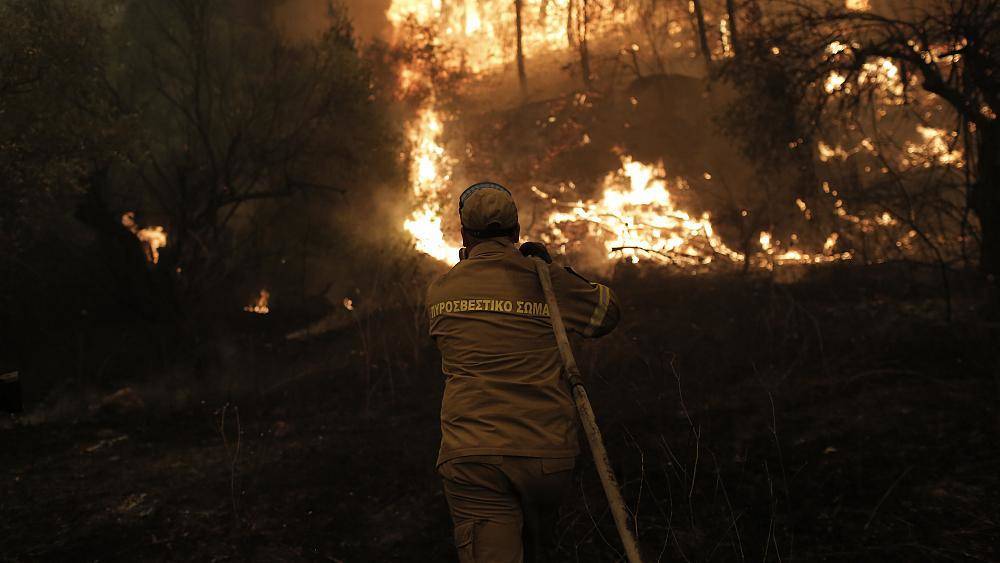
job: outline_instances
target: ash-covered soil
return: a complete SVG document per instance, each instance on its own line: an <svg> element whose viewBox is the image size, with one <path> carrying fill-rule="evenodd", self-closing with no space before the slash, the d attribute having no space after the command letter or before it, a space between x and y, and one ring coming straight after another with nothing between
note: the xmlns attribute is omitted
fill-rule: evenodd
<svg viewBox="0 0 1000 563"><path fill-rule="evenodd" d="M830 268L790 284L728 276L669 276L623 268L611 282L625 305L624 325L603 341L578 343L579 359L648 561L1000 561L1000 427L998 423L997 324L990 321L981 285L953 283L950 321L938 287L914 283L904 271ZM309 342L285 343L282 330L245 328L214 375L193 377L180 371L137 375L93 395L81 385L61 385L12 427L0 430L0 561L246 560L455 561L447 509L434 468L441 381L432 344L409 345L410 315L385 310ZM573 493L560 517L554 561L614 561L622 559L596 474L585 453ZM133 390L102 406L96 398L128 386Z"/></svg>

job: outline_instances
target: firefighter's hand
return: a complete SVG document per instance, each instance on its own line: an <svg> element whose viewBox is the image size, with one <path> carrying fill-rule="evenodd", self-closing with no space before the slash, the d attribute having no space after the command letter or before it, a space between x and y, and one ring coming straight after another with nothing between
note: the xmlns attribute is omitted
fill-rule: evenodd
<svg viewBox="0 0 1000 563"><path fill-rule="evenodd" d="M544 244L536 242L525 242L520 247L520 253L526 257L537 257L550 264L552 263L552 259L547 250Z"/></svg>

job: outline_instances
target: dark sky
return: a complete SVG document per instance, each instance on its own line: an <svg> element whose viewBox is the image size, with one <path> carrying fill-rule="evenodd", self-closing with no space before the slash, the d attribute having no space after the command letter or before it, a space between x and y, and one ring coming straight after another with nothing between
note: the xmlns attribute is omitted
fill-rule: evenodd
<svg viewBox="0 0 1000 563"><path fill-rule="evenodd" d="M287 0L277 10L277 15L281 25L297 34L313 35L320 32L324 29L329 0ZM389 29L385 14L392 0L341 0L342 4L348 8L358 37L363 40L385 34Z"/></svg>

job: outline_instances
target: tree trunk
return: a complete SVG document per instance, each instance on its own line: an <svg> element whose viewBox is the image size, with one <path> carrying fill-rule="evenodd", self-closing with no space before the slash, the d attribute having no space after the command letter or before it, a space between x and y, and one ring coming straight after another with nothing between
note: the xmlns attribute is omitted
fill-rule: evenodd
<svg viewBox="0 0 1000 563"><path fill-rule="evenodd" d="M579 27L579 47L581 68L584 85L588 90L592 90L592 76L588 44L589 10L589 0L583 0L578 17Z"/></svg>
<svg viewBox="0 0 1000 563"><path fill-rule="evenodd" d="M567 6L566 34L568 47L573 48L575 41L574 19L575 5L575 0L569 0Z"/></svg>
<svg viewBox="0 0 1000 563"><path fill-rule="evenodd" d="M694 10L694 15L701 52L705 61L707 71L711 71L712 56L708 41L706 27L702 7L701 0L691 0Z"/></svg>
<svg viewBox="0 0 1000 563"><path fill-rule="evenodd" d="M735 4L735 0L726 0L726 6L728 18L728 26L730 37L730 41L731 51L734 57L739 53L739 44L737 30L737 12Z"/></svg>
<svg viewBox="0 0 1000 563"><path fill-rule="evenodd" d="M969 206L979 219L981 231L980 267L983 272L988 275L993 286L989 309L990 320L995 321L1000 314L1000 123L977 123L979 130L976 159L977 177L969 192ZM994 410L995 443L1000 443L1000 352L1000 331L995 322L990 332L993 345L992 363L996 404Z"/></svg>
<svg viewBox="0 0 1000 563"><path fill-rule="evenodd" d="M1000 286L1000 124L981 124L979 128L979 137L977 161L977 179L970 189L969 198L970 208L974 211L979 219L981 228L980 266L983 272L991 276L994 284Z"/></svg>
<svg viewBox="0 0 1000 563"><path fill-rule="evenodd" d="M523 8L523 0L515 0L516 21L517 59L518 75L522 96L527 96L527 80L523 47L523 20L522 16Z"/></svg>

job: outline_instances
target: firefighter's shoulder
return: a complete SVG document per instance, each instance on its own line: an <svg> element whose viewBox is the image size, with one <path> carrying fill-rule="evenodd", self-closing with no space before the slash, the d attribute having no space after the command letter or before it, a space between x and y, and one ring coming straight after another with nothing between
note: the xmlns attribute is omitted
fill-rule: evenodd
<svg viewBox="0 0 1000 563"><path fill-rule="evenodd" d="M460 279L462 268L464 261L462 261L453 266L449 270L434 277L428 286L427 291L428 302L432 301L432 297L447 298L458 289L454 286L461 283Z"/></svg>
<svg viewBox="0 0 1000 563"><path fill-rule="evenodd" d="M553 263L549 265L549 269L554 279L561 279L563 283L568 283L572 286L581 283L591 287L598 285L585 277L569 266L561 266Z"/></svg>
<svg viewBox="0 0 1000 563"><path fill-rule="evenodd" d="M589 284L594 284L592 282L577 272L570 266L564 266L563 269L570 274Z"/></svg>

